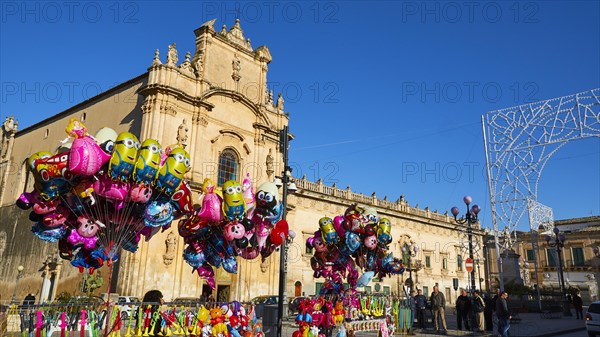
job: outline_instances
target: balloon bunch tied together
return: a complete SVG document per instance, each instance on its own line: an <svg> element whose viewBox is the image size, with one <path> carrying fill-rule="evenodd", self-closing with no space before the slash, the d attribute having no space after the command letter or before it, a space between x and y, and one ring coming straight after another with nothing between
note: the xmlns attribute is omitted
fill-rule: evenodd
<svg viewBox="0 0 600 337"><path fill-rule="evenodd" d="M364 208L352 203L347 209L344 215L337 216L332 219L328 217L324 217L319 220L320 229L314 232L314 236L307 239L306 245L316 251L311 260L311 265L315 278L324 277L326 280L321 289L321 294L339 294L345 291L344 279L346 279L350 289L366 286L372 277L376 274L380 278L393 274L401 274L405 270L400 259L394 257L392 253L387 252L392 239L391 232L391 224L388 218L380 218L374 208ZM366 272L359 278L358 268Z"/></svg>
<svg viewBox="0 0 600 337"><path fill-rule="evenodd" d="M254 259L260 256L264 259L271 255L277 246L281 245L288 236L295 236L285 220L281 220L283 207L279 200L277 186L271 182L265 182L258 187L258 191L254 193L252 182L248 173L242 183L232 180L226 181L220 189L216 187L210 179L205 179L202 188L203 193L201 208L190 217L180 221L178 226L180 235L184 238L187 245L184 251L184 260L214 289L215 285L214 269L222 266L228 273L236 273L238 267L236 256L249 260Z"/></svg>
<svg viewBox="0 0 600 337"><path fill-rule="evenodd" d="M120 248L133 252L137 250L139 241L142 235L148 240L160 230L168 228L173 220L194 213L191 192L183 177L190 169L190 156L182 147L170 146L163 151L156 140L148 139L141 143L136 136L128 132L118 134L110 128L101 128L93 138L81 122L71 119L65 131L69 136L55 154L45 151L37 152L27 159L28 168L34 178L34 190L21 194L16 204L24 210L32 209L29 218L35 223L32 228L33 233L43 241L58 242L59 253L62 258L68 260L82 272L87 267L91 273L106 262L110 264L119 258L118 252Z"/></svg>

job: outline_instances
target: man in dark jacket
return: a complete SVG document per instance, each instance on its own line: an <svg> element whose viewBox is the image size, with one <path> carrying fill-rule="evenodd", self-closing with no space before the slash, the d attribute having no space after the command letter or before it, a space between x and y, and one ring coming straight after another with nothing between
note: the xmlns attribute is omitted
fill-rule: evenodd
<svg viewBox="0 0 600 337"><path fill-rule="evenodd" d="M466 331L470 331L469 322L469 313L471 309L471 301L468 295L466 290L462 289L461 294L457 299L456 303L457 321L458 330L462 330L462 323L464 322Z"/></svg>
<svg viewBox="0 0 600 337"><path fill-rule="evenodd" d="M493 331L493 313L495 309L493 300L490 297L489 293L486 293L484 298L485 306L484 312L485 326L486 331Z"/></svg>
<svg viewBox="0 0 600 337"><path fill-rule="evenodd" d="M419 327L424 330L426 328L425 325L425 321L424 314L426 309L427 301L426 297L422 294L422 290L418 288L418 294L414 297L414 301L416 310L416 314L418 322Z"/></svg>
<svg viewBox="0 0 600 337"><path fill-rule="evenodd" d="M510 322L511 316L508 307L507 301L508 297L508 293L505 291L501 293L501 295L496 302L496 312L498 319L498 333L503 337L508 337L508 331L510 327Z"/></svg>
<svg viewBox="0 0 600 337"><path fill-rule="evenodd" d="M577 315L576 319L583 319L583 310L582 305L583 307L583 302L581 297L579 293L577 293L573 298L573 304L575 308L576 314Z"/></svg>

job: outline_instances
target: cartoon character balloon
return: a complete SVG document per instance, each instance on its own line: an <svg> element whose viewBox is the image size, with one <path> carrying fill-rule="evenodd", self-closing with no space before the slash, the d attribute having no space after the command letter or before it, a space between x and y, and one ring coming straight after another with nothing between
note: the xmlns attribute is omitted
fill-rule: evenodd
<svg viewBox="0 0 600 337"><path fill-rule="evenodd" d="M68 167L71 172L75 174L90 176L98 172L102 166L108 162L111 156L107 153L95 142L93 138L87 135L87 131L86 126L74 119L72 117L66 129L67 134L71 137L75 138L71 146L69 154L69 160Z"/></svg>
<svg viewBox="0 0 600 337"><path fill-rule="evenodd" d="M117 179L126 182L128 181L134 168L140 143L137 137L131 133L127 132L119 134L115 142L114 150L111 156L108 169L112 179Z"/></svg>
<svg viewBox="0 0 600 337"><path fill-rule="evenodd" d="M240 183L233 180L229 180L224 183L223 188L223 204L222 208L224 216L230 221L235 220L242 220L246 213L246 206L243 195L242 187Z"/></svg>
<svg viewBox="0 0 600 337"><path fill-rule="evenodd" d="M339 237L333 225L333 221L332 219L327 217L324 217L319 220L319 224L321 232L321 235L324 240L327 244L335 244L339 241Z"/></svg>
<svg viewBox="0 0 600 337"><path fill-rule="evenodd" d="M188 152L182 148L177 148L170 150L165 161L159 170L155 179L155 184L158 190L162 191L168 195L170 195L176 191L180 184L185 174L190 170L191 166L190 156Z"/></svg>
<svg viewBox="0 0 600 337"><path fill-rule="evenodd" d="M146 139L141 145L135 164L135 167L133 173L133 180L138 183L142 183L149 185L153 182L160 167L161 153L162 149L158 141L151 139Z"/></svg>
<svg viewBox="0 0 600 337"><path fill-rule="evenodd" d="M256 200L255 213L269 220L273 224L277 222L281 217L282 206L279 202L278 191L277 187L274 183L270 182L265 182L259 186L256 195Z"/></svg>

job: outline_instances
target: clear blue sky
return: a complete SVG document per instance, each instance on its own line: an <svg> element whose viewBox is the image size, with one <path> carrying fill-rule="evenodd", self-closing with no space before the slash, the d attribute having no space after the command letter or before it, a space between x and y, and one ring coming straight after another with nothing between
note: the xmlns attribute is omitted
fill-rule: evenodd
<svg viewBox="0 0 600 337"><path fill-rule="evenodd" d="M492 2L286 2L68 2L1 2L0 61L2 121L7 114L18 117L21 129L63 110L99 92L145 72L158 47L164 62L167 46L176 41L181 60L186 51L194 52L194 29L212 18L218 19L215 27L232 26L237 16L254 47L267 44L273 56L268 79L275 92L283 90L291 120L290 127L296 138L291 144L290 156L295 176L306 175L311 181L322 177L327 185L350 186L353 191L396 199L403 193L410 204L444 211L462 203L462 196L469 193L482 208L484 227L491 225L480 118L488 111L584 91L600 86L600 10L598 1ZM596 138L569 144L555 154L544 171L537 200L554 208L555 219L600 215L600 140Z"/></svg>

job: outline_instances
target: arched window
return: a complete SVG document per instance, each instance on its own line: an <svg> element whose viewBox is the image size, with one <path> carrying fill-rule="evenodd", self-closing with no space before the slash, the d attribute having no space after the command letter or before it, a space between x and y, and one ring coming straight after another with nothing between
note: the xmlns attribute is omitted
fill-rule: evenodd
<svg viewBox="0 0 600 337"><path fill-rule="evenodd" d="M236 152L231 149L226 149L219 155L218 176L218 185L222 186L226 181L231 180L237 180L238 172L239 160Z"/></svg>
<svg viewBox="0 0 600 337"><path fill-rule="evenodd" d="M295 287L294 296L296 296L297 297L302 295L302 283L300 281L296 281L294 287Z"/></svg>

